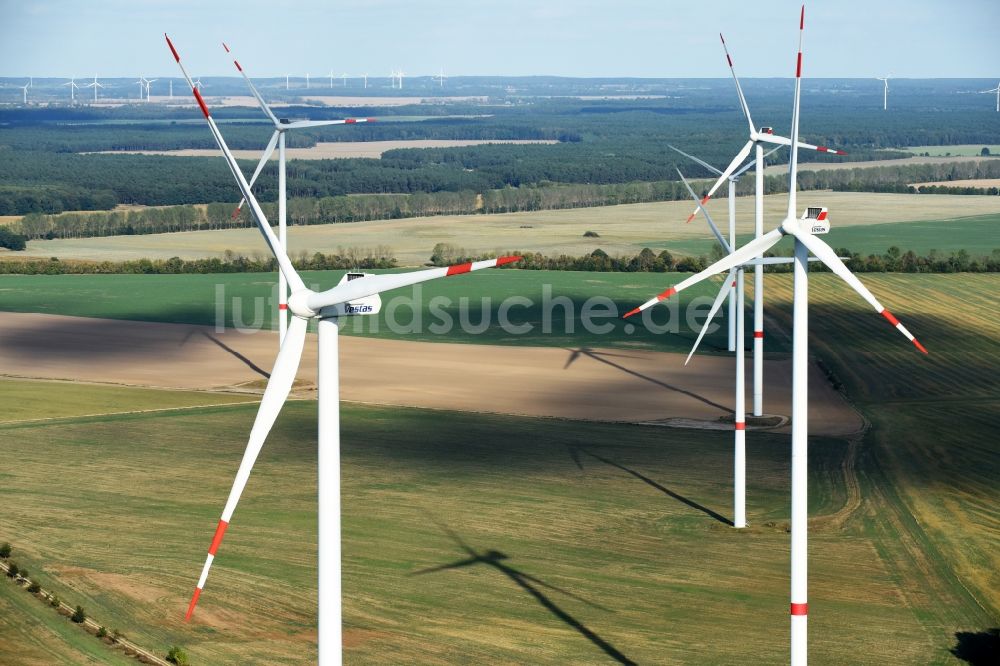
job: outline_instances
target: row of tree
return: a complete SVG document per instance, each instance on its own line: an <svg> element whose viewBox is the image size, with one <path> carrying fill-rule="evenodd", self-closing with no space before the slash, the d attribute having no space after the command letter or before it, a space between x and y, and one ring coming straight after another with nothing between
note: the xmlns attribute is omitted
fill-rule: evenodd
<svg viewBox="0 0 1000 666"><path fill-rule="evenodd" d="M278 270L274 258L261 255L247 256L226 250L223 257L195 259L183 259L176 257L164 260L156 259L142 259L123 261L95 261L23 258L25 259L0 259L0 274L45 275L78 274L203 274L271 272ZM397 262L389 248L381 246L369 249L353 248L342 249L330 254L316 253L312 254L302 253L291 258L296 270L390 269L397 267Z"/></svg>

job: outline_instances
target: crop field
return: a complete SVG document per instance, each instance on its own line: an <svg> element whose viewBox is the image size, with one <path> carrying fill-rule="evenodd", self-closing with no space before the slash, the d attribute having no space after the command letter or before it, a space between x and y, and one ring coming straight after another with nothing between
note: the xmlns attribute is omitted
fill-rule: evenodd
<svg viewBox="0 0 1000 666"><path fill-rule="evenodd" d="M335 159L358 158L380 158L384 152L397 149L416 148L436 148L461 147L496 143L526 145L531 144L553 144L559 142L554 140L514 140L500 141L478 140L447 140L416 139L412 140L347 142L321 142L309 148L286 148L286 159ZM147 151L101 151L111 153L219 157L219 152L215 149L181 149L179 150ZM237 159L245 159L260 160L263 151L243 150L232 151ZM272 159L277 160L278 156L276 151Z"/></svg>
<svg viewBox="0 0 1000 666"><path fill-rule="evenodd" d="M706 283L685 291L686 298L673 308L661 307L647 315L652 323L672 326L676 333L662 336L651 331L640 321L623 321L619 316L683 278L679 273L605 273L503 270L483 271L391 292L384 297L382 312L376 317L354 317L344 325L343 333L415 340L545 346L611 346L687 352L718 290L718 282ZM268 301L275 287L276 274L0 276L0 310L123 319L213 325L276 328L271 316L275 309ZM505 311L510 328L531 325L532 331L510 335L500 324L500 310L505 300L517 296L529 298L531 305L516 304ZM336 284L343 272L304 272L305 283L327 288ZM595 295L612 299L591 301L593 310L611 314L593 320L597 326L588 331L582 324L584 306ZM719 329L708 335L701 345L707 351L725 347L725 330ZM453 324L447 333L437 332L445 317L450 317ZM782 339L773 338L774 350L784 350ZM434 302L442 314L434 315L428 308ZM468 309L463 311L462 299L468 299Z"/></svg>
<svg viewBox="0 0 1000 666"><path fill-rule="evenodd" d="M892 246L900 247L902 251L912 250L919 255L925 255L934 249L946 254L964 249L974 256L988 255L995 249L1000 247L1000 236L996 233L1000 226L1000 212L988 215L908 222L895 222L860 226L840 225L839 217L833 217L831 232L823 239L834 248L847 248L853 252L883 254ZM708 239L672 242L670 248L682 253L696 255L708 255L715 241ZM790 254L792 250L792 241L787 239L775 247L775 252ZM737 241L741 245L752 239L752 234L739 234Z"/></svg>
<svg viewBox="0 0 1000 666"><path fill-rule="evenodd" d="M443 216L298 227L289 229L290 254L319 252L336 253L340 247L371 248L388 245L402 265L418 266L428 261L436 242L449 243L473 253L514 250L580 256L599 248L612 255L636 253L644 247L682 251L689 242L708 241L711 235L702 219L684 223L694 206L686 201L489 215ZM252 256L267 251L259 233L254 228L112 237L29 241L27 250L17 255L102 260L189 258L221 256L228 250ZM997 213L1000 204L995 196L881 194L821 191L800 192L800 206L821 205L829 207L835 229L892 222L941 221ZM737 230L747 235L753 231L752 198L742 197L737 204ZM787 201L783 194L765 197L765 211L768 228L782 218ZM726 202L720 199L710 205L710 211L719 224L727 222ZM585 231L596 231L600 238L584 238Z"/></svg>
<svg viewBox="0 0 1000 666"><path fill-rule="evenodd" d="M1000 146L996 145L992 145L967 144L965 145L944 145L922 146L914 146L900 149L920 155L927 153L931 156L980 156L981 152L984 147L988 148L992 155L996 155L1000 154Z"/></svg>
<svg viewBox="0 0 1000 666"><path fill-rule="evenodd" d="M255 399L246 396L198 391L170 391L100 385L90 385L73 382L0 379L0 404L5 405L0 417L0 425L24 421L54 420L115 412L145 412L161 410L191 408L209 405L247 402Z"/></svg>
<svg viewBox="0 0 1000 666"><path fill-rule="evenodd" d="M898 553L900 566L936 570L942 580L927 579L925 589L935 591L949 578L959 579L976 601L965 606L980 606L985 623L1000 617L1000 531L1000 512L992 498L1000 468L1000 446L994 432L1000 417L1000 328L994 315L997 278L991 275L862 275L861 278L884 303L898 316L931 352L925 358L910 345L865 308L853 306L860 300L831 275L810 279L811 334L815 353L825 360L853 400L874 425L865 442L872 464L867 478L875 505L899 502L914 519L897 518L895 530L883 534L884 545ZM787 324L791 279L781 275L768 294L780 320ZM946 623L955 602L941 605L937 620Z"/></svg>
<svg viewBox="0 0 1000 666"><path fill-rule="evenodd" d="M345 645L347 663L663 663L720 663L752 657L755 663L784 663L787 628L787 438L755 432L749 439L749 530L736 533L726 524L731 443L728 433L346 406L343 423ZM241 451L254 407L244 406L65 420L58 423L2 426L7 458L20 461L2 479L0 498L9 516L2 537L15 543L15 558L65 600L82 604L91 616L160 654L173 644L185 646L195 663L309 663L315 659L315 402L292 402L279 420L233 521L192 624L181 618ZM947 585L937 597L922 594L920 572L898 566L880 550L884 518L861 510L845 521L844 507L852 501L842 468L851 448L842 441L815 439L811 457L813 658L816 663L945 663L953 632L981 621L953 603L949 623L938 626L922 622L953 589ZM51 610L33 601L25 613L44 614ZM28 594L4 581L7 596ZM14 645L30 639L15 633Z"/></svg>

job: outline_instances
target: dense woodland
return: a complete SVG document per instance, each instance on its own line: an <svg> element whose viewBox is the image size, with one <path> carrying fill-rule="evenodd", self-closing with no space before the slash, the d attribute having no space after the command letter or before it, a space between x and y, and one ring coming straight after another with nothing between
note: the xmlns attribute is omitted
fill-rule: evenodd
<svg viewBox="0 0 1000 666"><path fill-rule="evenodd" d="M676 166L692 177L708 177L708 172L668 149L671 143L722 168L745 140L746 127L729 84L713 80L702 85L677 84L684 93L656 99L590 100L509 96L477 104L426 104L385 109L290 107L281 110L288 117L378 116L380 123L335 126L288 134L289 146L313 146L316 142L415 139L547 139L561 142L555 145L491 145L462 148L388 151L382 159L302 160L289 162L289 197L321 199L356 194L397 194L478 193L526 188L537 198L539 189L559 185L619 185L677 181ZM236 201L236 189L221 159L91 153L100 151L214 148L212 138L194 109L153 107L108 109L70 108L3 109L0 118L0 214L57 213L68 210L108 210L118 204L173 205ZM966 143L992 145L1000 143L1000 126L988 105L972 105L968 97L918 97L916 88L908 108L886 113L869 102L866 82L824 83L804 96L802 138L815 143L847 149L847 159L803 151L802 161L903 157L903 153L889 149L911 145ZM215 114L232 148L263 148L272 130L257 109L219 108ZM748 82L748 95L756 121L786 133L789 113L785 82ZM261 201L277 200L275 166L269 166L255 188ZM572 199L560 192L561 206L613 203L616 197ZM853 187L886 189L907 183L857 180ZM252 172L253 162L244 162L244 171ZM780 151L771 161L786 159Z"/></svg>
<svg viewBox="0 0 1000 666"><path fill-rule="evenodd" d="M293 198L288 203L288 221L295 226L450 214L502 213L677 200L690 196L679 181L636 182L616 184L563 184L529 185L481 191L467 190L397 195L351 195ZM32 213L10 226L13 231L30 239L72 238L250 227L255 223L245 209L237 218L232 218L233 204L209 204L204 206L189 205L110 212L48 214ZM907 183L982 178L1000 178L1000 159L978 162L927 164L905 164L877 167L799 172L800 189L829 189L840 191L917 192ZM996 188L924 188L920 190L921 195L939 192L971 194L996 194ZM784 176L766 176L766 187L769 192L782 192L788 190ZM743 179L736 190L745 196L752 193L753 179ZM264 203L263 208L269 219L277 219L276 203ZM708 180L694 183L697 191L707 187Z"/></svg>

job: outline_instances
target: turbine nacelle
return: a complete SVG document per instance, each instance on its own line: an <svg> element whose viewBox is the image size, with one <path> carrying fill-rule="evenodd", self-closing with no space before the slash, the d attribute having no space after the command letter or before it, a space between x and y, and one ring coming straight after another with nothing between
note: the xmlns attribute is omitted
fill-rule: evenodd
<svg viewBox="0 0 1000 666"><path fill-rule="evenodd" d="M814 235L825 234L829 232L830 227L830 223L827 218L828 210L826 207L808 207L799 220L804 221L803 227L808 225L809 233Z"/></svg>

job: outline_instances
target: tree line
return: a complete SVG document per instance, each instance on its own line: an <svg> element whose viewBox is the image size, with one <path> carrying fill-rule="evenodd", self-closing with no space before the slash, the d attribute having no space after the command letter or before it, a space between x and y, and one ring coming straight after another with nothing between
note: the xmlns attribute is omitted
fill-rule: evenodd
<svg viewBox="0 0 1000 666"><path fill-rule="evenodd" d="M23 258L19 259L0 258L0 274L41 275L86 274L203 274L276 272L277 268L276 259L259 254L248 256L227 250L222 257L183 259L176 257L165 259L141 259L121 261L97 261ZM317 252L310 255L304 252L290 258L296 270L392 269L398 265L389 248L380 246L375 248L353 248L339 249L336 253L326 254Z"/></svg>

